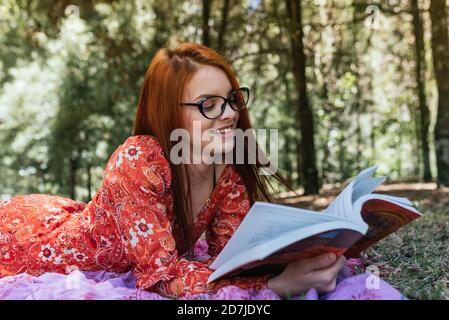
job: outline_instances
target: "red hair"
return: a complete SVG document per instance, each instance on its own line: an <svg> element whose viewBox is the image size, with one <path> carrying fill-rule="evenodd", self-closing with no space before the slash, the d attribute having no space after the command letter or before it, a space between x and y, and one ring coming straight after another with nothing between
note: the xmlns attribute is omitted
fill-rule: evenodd
<svg viewBox="0 0 449 320"><path fill-rule="evenodd" d="M233 89L239 88L239 84L236 76L230 65L216 51L203 45L192 43L184 43L173 50L164 47L158 51L152 60L146 73L139 100L133 131L133 135L152 135L158 139L166 155L170 154L171 149L178 141L170 141L170 135L173 130L183 127L181 104L184 88L199 68L204 65L217 67L225 73L229 80ZM174 165L169 161L172 172L172 191L174 203L174 213L177 218L179 236L176 240L179 254L186 252L192 254L193 245L192 232L192 210L190 198L191 192L188 184L187 191L181 179L184 174L188 178L187 171L184 164ZM252 164L233 165L242 178L246 187L251 205L257 200L273 201L268 190L269 181L266 176L258 175L258 165ZM244 131L251 128L248 110L240 111L237 127ZM277 173L273 177L292 190L288 182Z"/></svg>

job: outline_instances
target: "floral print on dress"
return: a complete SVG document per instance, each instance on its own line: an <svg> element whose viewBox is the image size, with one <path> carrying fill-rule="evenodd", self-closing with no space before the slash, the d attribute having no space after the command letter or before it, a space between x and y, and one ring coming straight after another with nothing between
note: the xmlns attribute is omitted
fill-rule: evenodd
<svg viewBox="0 0 449 320"><path fill-rule="evenodd" d="M52 261L55 256L55 249L50 246L50 244L46 244L41 246L41 251L38 256L40 257L42 261L46 262L48 261Z"/></svg>
<svg viewBox="0 0 449 320"><path fill-rule="evenodd" d="M237 277L219 280L207 284L207 279L213 271L209 266L225 245L242 221L250 206L245 186L234 167L227 165L209 199L194 220L193 231L195 241L205 232L209 248L210 259L196 261L179 255L176 249L177 230L171 187L171 172L169 163L157 139L149 135L131 136L114 151L105 167L102 186L88 204L60 196L37 194L15 196L0 203L0 278L25 272L31 275L39 275L46 272L68 273L73 270L124 272L132 270L136 278L136 286L169 297L182 297L200 293L214 293L224 286L233 285L243 288L265 289L269 275L260 277Z"/></svg>
<svg viewBox="0 0 449 320"><path fill-rule="evenodd" d="M51 215L49 216L45 216L44 219L43 224L47 229L52 223L56 223L60 218L60 216Z"/></svg>
<svg viewBox="0 0 449 320"><path fill-rule="evenodd" d="M72 254L74 259L79 262L83 262L87 260L88 259L87 255L86 255L83 253L79 252L75 250L74 251Z"/></svg>
<svg viewBox="0 0 449 320"><path fill-rule="evenodd" d="M116 163L116 168L119 168L123 162L123 154L124 153L120 152L119 151L117 159L115 163Z"/></svg>
<svg viewBox="0 0 449 320"><path fill-rule="evenodd" d="M131 246L134 248L136 247L139 241L138 236L137 238L137 233L131 228L130 227L129 232L131 237L130 242Z"/></svg>
<svg viewBox="0 0 449 320"><path fill-rule="evenodd" d="M144 220L146 219L141 219L135 222L135 228L137 231L139 236L146 238L150 235L153 234L153 229L152 231L153 225L153 224L148 223Z"/></svg>
<svg viewBox="0 0 449 320"><path fill-rule="evenodd" d="M139 159L139 155L143 153L140 151L140 147L130 146L129 147L125 149L125 156L128 160L133 161L133 160L137 160Z"/></svg>

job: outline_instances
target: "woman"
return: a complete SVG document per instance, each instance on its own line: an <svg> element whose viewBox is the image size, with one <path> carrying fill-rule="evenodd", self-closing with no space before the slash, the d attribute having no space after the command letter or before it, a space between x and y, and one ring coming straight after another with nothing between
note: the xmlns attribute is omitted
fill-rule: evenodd
<svg viewBox="0 0 449 320"><path fill-rule="evenodd" d="M343 257L337 259L335 255L325 255L292 263L281 274L256 277L238 277L207 283L207 278L213 272L208 267L230 238L255 200L271 201L267 176L259 175L256 164L184 163L174 164L168 156L176 143L169 138L175 129L185 129L192 137L196 124L200 124L201 133L208 132L214 136L214 155L224 155L235 149L233 134L236 128L244 130L251 128L246 106L249 91L240 87L231 67L212 49L200 45L185 43L174 50L162 49L156 54L147 71L140 96L133 134L113 152L105 168L102 186L88 204L57 196L32 194L17 196L0 203L0 278L25 272L34 275L50 272L68 273L76 268L87 271L104 270L122 272L132 269L137 279L137 286L171 298L216 291L223 286L233 284L243 288L268 288L282 296L299 294L312 287L322 292L334 290L337 275L345 261ZM191 260L193 245L205 231L211 259L207 261ZM274 178L286 182L277 173ZM201 143L200 152L207 146Z"/></svg>

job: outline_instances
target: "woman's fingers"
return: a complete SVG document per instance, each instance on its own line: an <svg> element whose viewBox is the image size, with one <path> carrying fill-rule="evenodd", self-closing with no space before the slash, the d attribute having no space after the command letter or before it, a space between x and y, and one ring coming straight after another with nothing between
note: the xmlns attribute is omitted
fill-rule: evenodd
<svg viewBox="0 0 449 320"><path fill-rule="evenodd" d="M328 268L330 266L334 264L337 258L335 254L333 253L328 253L312 258L303 259L300 261L300 265L304 273L308 273L313 271L315 270Z"/></svg>
<svg viewBox="0 0 449 320"><path fill-rule="evenodd" d="M344 256L340 256L334 264L329 267L325 269L313 271L318 274L324 284L329 283L335 279L338 275L338 274L345 264L346 263L346 259Z"/></svg>
<svg viewBox="0 0 449 320"><path fill-rule="evenodd" d="M282 283L280 292L284 292L297 293L302 292L311 288L315 288L321 292L329 292L335 290L337 275L346 262L346 258L344 256L338 257L333 253L328 253L313 258L303 259L289 264L285 270L278 276L271 281L270 284L273 288L278 288L277 284Z"/></svg>
<svg viewBox="0 0 449 320"><path fill-rule="evenodd" d="M334 291L336 287L336 276L333 280L328 283L317 288L316 287L317 292L322 293L328 293Z"/></svg>
<svg viewBox="0 0 449 320"><path fill-rule="evenodd" d="M317 291L321 293L327 293L335 290L336 286L337 278L340 271L346 263L346 259L344 256L340 256L334 264L326 269L320 270L315 270L315 276L321 280L321 285L316 287Z"/></svg>

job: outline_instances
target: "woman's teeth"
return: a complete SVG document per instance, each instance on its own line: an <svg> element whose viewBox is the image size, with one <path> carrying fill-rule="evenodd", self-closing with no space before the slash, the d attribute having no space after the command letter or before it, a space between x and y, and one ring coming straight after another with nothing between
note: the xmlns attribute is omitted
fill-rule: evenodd
<svg viewBox="0 0 449 320"><path fill-rule="evenodd" d="M233 131L233 129L231 128L227 128L218 130L216 131L222 134L225 134Z"/></svg>

